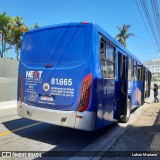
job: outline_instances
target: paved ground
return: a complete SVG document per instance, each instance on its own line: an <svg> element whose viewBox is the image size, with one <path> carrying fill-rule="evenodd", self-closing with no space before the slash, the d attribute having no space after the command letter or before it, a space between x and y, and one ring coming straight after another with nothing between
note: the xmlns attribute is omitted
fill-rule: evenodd
<svg viewBox="0 0 160 160"><path fill-rule="evenodd" d="M11 100L13 101L6 101L0 102L0 109L6 108L10 107L9 108L13 107L17 105L17 101L15 100Z"/></svg>
<svg viewBox="0 0 160 160"><path fill-rule="evenodd" d="M98 131L94 132L86 132L52 125L29 120L22 118L18 117L16 113L16 101L0 103L0 151L45 151L47 154L50 151L77 151L72 155L75 156L71 158L67 157L67 158L63 157L64 160L69 158L70 160L79 159L113 159L120 160L125 158L121 157L114 157L110 158L105 156L110 150L112 154L127 154L126 150L127 151L160 151L160 112L160 103L152 103L153 99L153 95L150 99L147 99L145 104L141 107L135 110L132 114L129 122L125 124L115 123ZM77 152L81 152L86 154L87 153L92 155L89 157L82 157L74 158L81 155ZM135 159L142 159L142 157L126 157L125 159L130 160ZM155 157L146 157L151 160ZM55 159L60 159L56 157Z"/></svg>
<svg viewBox="0 0 160 160"><path fill-rule="evenodd" d="M17 106L17 101L15 100L11 101L0 102L0 120L5 117L14 116L12 115L17 115L16 104Z"/></svg>
<svg viewBox="0 0 160 160"><path fill-rule="evenodd" d="M135 122L129 126L129 127L119 139L107 150L110 151L139 151L143 153L144 152L145 154L145 151L159 151L160 154L160 103L150 103L152 104L146 106L145 108L144 106L139 114L139 116ZM156 159L160 159L160 157L158 158L152 157L148 158L150 157L132 157L132 159ZM112 159L121 160L122 158L123 157L116 158L112 158ZM106 159L108 160L108 157L103 157L100 159ZM131 158L126 158L129 159Z"/></svg>

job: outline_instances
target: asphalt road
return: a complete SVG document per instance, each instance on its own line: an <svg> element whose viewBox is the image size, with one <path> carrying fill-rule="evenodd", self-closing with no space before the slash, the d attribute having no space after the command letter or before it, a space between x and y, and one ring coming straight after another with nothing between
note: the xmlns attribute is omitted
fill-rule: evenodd
<svg viewBox="0 0 160 160"><path fill-rule="evenodd" d="M23 118L18 117L16 114L16 107L11 107L13 108L9 108L1 110L0 111L0 151L76 151L74 152L73 153L73 157L75 153L82 150L87 146L98 139L112 130L112 129L117 127L117 124L115 123L107 127L97 131L93 132L89 132L62 127L44 123L34 121Z"/></svg>
<svg viewBox="0 0 160 160"><path fill-rule="evenodd" d="M159 127L153 128L154 121L159 124L156 119L160 108L158 104L150 104L151 100L152 99L148 99L144 106L134 110L128 123L124 124L115 123L111 125L97 131L91 132L83 131L62 127L30 120L18 117L16 113L16 107L6 108L0 109L0 151L44 151L44 156L53 151L59 151L57 156L64 156L60 159L77 159L74 157L78 157L78 159L109 159L105 155L106 151L139 151L144 150L148 151L159 149L159 143L155 142L160 142L160 138L155 136L155 131L158 135ZM146 134L147 131L146 123L152 136ZM81 157L80 150L85 154L86 158ZM150 148L151 144L156 148ZM66 158L67 153L71 156ZM148 109L154 105L153 109ZM150 143L145 143L146 139ZM92 156L87 157L90 153ZM7 160L10 158L2 158ZM146 132L140 132L144 130ZM153 138L157 138L155 141ZM67 150L68 152L62 152ZM53 158L57 160L57 157ZM144 136L145 134L148 136ZM147 139L143 138L147 137ZM121 160L122 157L119 158ZM150 142L154 141L153 143Z"/></svg>

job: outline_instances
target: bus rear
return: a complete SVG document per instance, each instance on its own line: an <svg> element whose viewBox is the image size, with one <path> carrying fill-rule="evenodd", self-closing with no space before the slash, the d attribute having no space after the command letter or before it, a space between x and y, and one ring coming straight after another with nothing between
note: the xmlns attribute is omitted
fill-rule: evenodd
<svg viewBox="0 0 160 160"><path fill-rule="evenodd" d="M95 124L95 114L92 110L90 103L91 103L93 77L92 70L93 66L92 47L92 41L91 41L93 25L84 23L71 23L69 24L65 24L36 29L28 32L23 35L21 50L21 56L19 65L18 84L18 115L27 118L57 125L86 130L94 130Z"/></svg>

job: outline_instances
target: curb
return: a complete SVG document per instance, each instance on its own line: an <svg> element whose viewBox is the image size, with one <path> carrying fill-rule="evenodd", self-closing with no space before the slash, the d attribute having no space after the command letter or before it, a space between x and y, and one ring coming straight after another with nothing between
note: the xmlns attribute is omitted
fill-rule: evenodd
<svg viewBox="0 0 160 160"><path fill-rule="evenodd" d="M17 106L17 100L12 100L14 101L8 101L0 102L0 110L3 109L12 108Z"/></svg>

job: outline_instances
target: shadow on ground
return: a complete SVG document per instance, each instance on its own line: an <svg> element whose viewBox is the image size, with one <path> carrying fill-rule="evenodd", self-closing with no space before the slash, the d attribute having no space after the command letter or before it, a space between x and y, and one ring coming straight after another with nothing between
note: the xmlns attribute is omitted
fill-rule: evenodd
<svg viewBox="0 0 160 160"><path fill-rule="evenodd" d="M95 141L99 138L105 134L106 134L115 127L117 126L117 122L110 125L99 130L90 132L91 131L85 131L77 130L69 128L52 125L50 124L43 123L39 124L34 126L35 127L26 128L26 129L15 132L13 133L21 137L23 137L36 141L42 142L48 144L50 144L56 147L49 151L61 151L58 153L62 154L62 151L74 151L73 156L78 152L84 149L86 146ZM28 120L30 119L21 118L19 119L13 120L5 122L3 124L7 129L11 131L15 129L36 123L36 121ZM44 156L49 153L45 152ZM19 149L15 149L20 151L20 147Z"/></svg>

